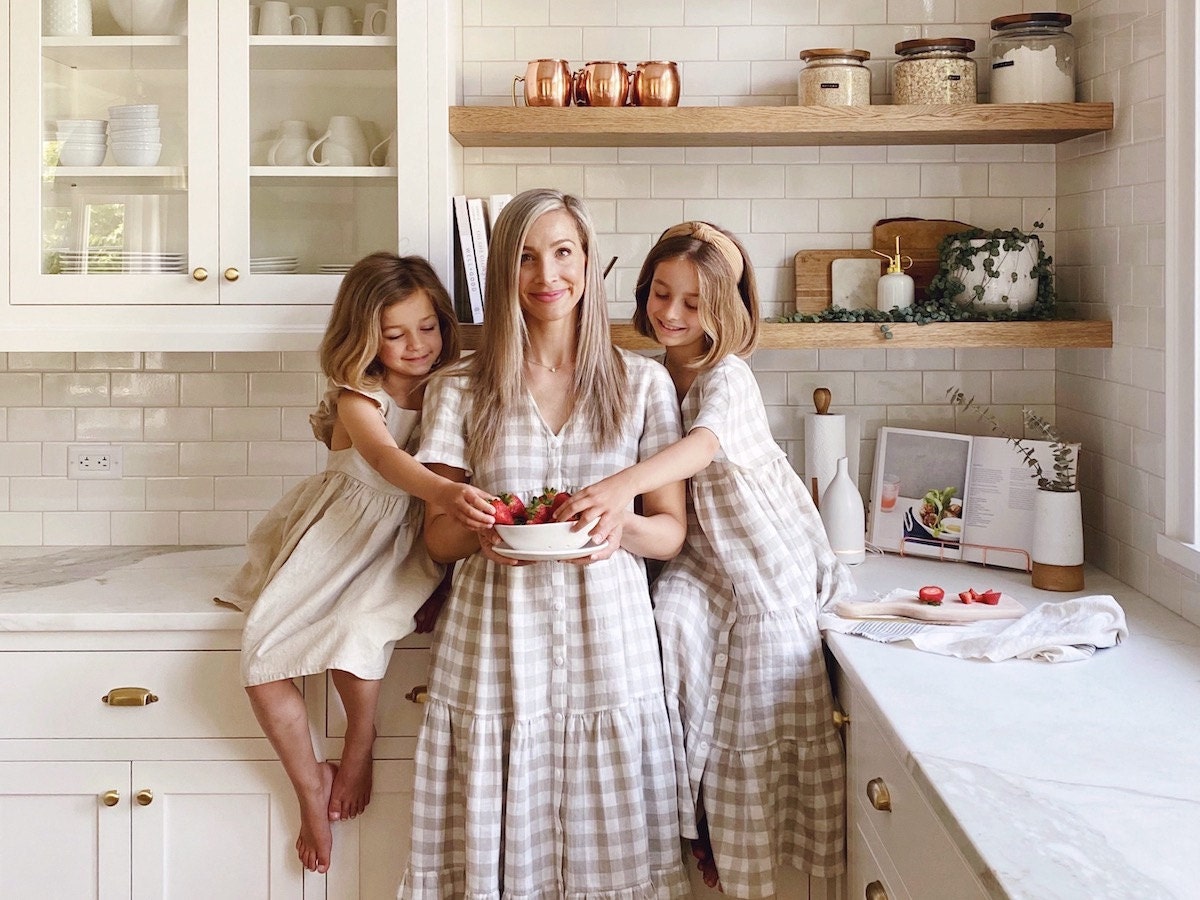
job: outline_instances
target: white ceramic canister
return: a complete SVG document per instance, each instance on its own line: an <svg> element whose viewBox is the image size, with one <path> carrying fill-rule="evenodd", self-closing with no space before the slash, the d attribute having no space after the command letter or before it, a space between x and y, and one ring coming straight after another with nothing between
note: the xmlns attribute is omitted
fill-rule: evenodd
<svg viewBox="0 0 1200 900"><path fill-rule="evenodd" d="M1084 556L1081 496L1078 491L1053 491L1038 489L1034 495L1034 516L1031 552L1033 567L1032 586L1046 590L1073 591L1082 590L1084 586Z"/></svg>
<svg viewBox="0 0 1200 900"><path fill-rule="evenodd" d="M820 499L820 514L830 545L838 559L846 565L855 565L865 561L865 509L862 497L849 473L847 457L843 456L838 459L836 472Z"/></svg>

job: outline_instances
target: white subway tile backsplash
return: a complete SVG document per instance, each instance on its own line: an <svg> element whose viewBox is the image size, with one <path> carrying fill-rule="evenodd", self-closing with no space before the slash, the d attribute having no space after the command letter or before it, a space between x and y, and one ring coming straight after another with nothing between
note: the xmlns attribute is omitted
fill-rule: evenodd
<svg viewBox="0 0 1200 900"><path fill-rule="evenodd" d="M42 402L47 405L76 407L81 406L109 406L111 398L110 376L106 373L46 373L42 378Z"/></svg>
<svg viewBox="0 0 1200 900"><path fill-rule="evenodd" d="M178 516L176 512L140 511L114 511L111 516L112 543L118 545L142 546L175 545L179 543Z"/></svg>
<svg viewBox="0 0 1200 900"><path fill-rule="evenodd" d="M179 530L180 544L190 546L242 544L246 541L249 532L248 515L245 511L179 511Z"/></svg>
<svg viewBox="0 0 1200 900"><path fill-rule="evenodd" d="M75 369L80 372L93 370L108 371L136 371L142 369L142 354L137 352L109 353L81 352L75 354Z"/></svg>
<svg viewBox="0 0 1200 900"><path fill-rule="evenodd" d="M202 443L181 442L179 446L179 475L247 475L248 457L247 443L239 441L213 441Z"/></svg>
<svg viewBox="0 0 1200 900"><path fill-rule="evenodd" d="M11 510L16 511L68 510L76 508L77 500L76 482L65 478L43 477L32 478L20 477L12 477L9 486L9 502Z"/></svg>
<svg viewBox="0 0 1200 900"><path fill-rule="evenodd" d="M580 61L599 60L614 60L635 62L639 60L651 58L651 29L632 23L623 22L619 25L628 27L588 27L583 30L583 51ZM684 81L684 89L691 92L691 87Z"/></svg>
<svg viewBox="0 0 1200 900"><path fill-rule="evenodd" d="M47 442L52 441L69 441L74 438L75 428L74 410L68 408L42 407L19 407L11 410L8 416L10 440Z"/></svg>
<svg viewBox="0 0 1200 900"><path fill-rule="evenodd" d="M244 373L183 373L180 378L180 402L182 406L202 407L244 405L248 404L249 384L249 375Z"/></svg>
<svg viewBox="0 0 1200 900"><path fill-rule="evenodd" d="M214 479L209 477L146 478L145 491L145 502L147 510L211 510L214 505Z"/></svg>
<svg viewBox="0 0 1200 900"><path fill-rule="evenodd" d="M714 197L718 195L718 166L691 165L680 165L654 166L651 170L651 196L658 198L662 197L675 198L696 198L700 199Z"/></svg>
<svg viewBox="0 0 1200 900"><path fill-rule="evenodd" d="M111 442L136 441L143 439L141 410L134 408L81 408L76 411L76 439L80 441Z"/></svg>
<svg viewBox="0 0 1200 900"><path fill-rule="evenodd" d="M687 61L722 59L727 58L718 54L718 33L723 34L727 30L709 26L700 27L689 26L687 27L657 27L650 30L650 58L674 60L678 62ZM730 58L740 59L757 57L735 56Z"/></svg>
<svg viewBox="0 0 1200 900"><path fill-rule="evenodd" d="M149 441L205 441L213 438L213 411L208 408L175 407L147 408L143 410L143 430L144 438Z"/></svg>
<svg viewBox="0 0 1200 900"><path fill-rule="evenodd" d="M293 442L271 441L251 441L249 447L247 474L257 475L307 476L316 472L316 443L310 440Z"/></svg>
<svg viewBox="0 0 1200 900"><path fill-rule="evenodd" d="M109 512L80 512L58 511L43 513L41 517L42 525L42 545L47 546L109 546L112 542Z"/></svg>
<svg viewBox="0 0 1200 900"><path fill-rule="evenodd" d="M13 371L35 371L40 372L63 371L72 371L74 367L74 353L41 353L9 352L7 356L8 370Z"/></svg>
<svg viewBox="0 0 1200 900"><path fill-rule="evenodd" d="M151 406L156 407L177 405L179 401L179 375L170 373L125 373L117 372L110 375L111 404L115 406Z"/></svg>
<svg viewBox="0 0 1200 900"><path fill-rule="evenodd" d="M255 476L235 477L227 476L214 479L215 507L219 510L257 510L264 511L271 508L283 494L283 482L280 476Z"/></svg>
<svg viewBox="0 0 1200 900"><path fill-rule="evenodd" d="M250 373L249 384L249 398L251 405L274 406L298 405L303 406L314 406L323 393L323 380L319 379L315 373L260 373Z"/></svg>
<svg viewBox="0 0 1200 900"><path fill-rule="evenodd" d="M752 21L752 6L757 4L758 0L688 0L684 9L685 24L690 26L709 25L727 26L732 25L749 25Z"/></svg>
<svg viewBox="0 0 1200 900"><path fill-rule="evenodd" d="M556 58L578 59L583 56L583 29L578 27L531 27L515 29L515 57L521 59Z"/></svg>
<svg viewBox="0 0 1200 900"><path fill-rule="evenodd" d="M35 373L11 372L0 372L0 403L6 407L37 406L42 405L42 375ZM9 354L10 359L13 354Z"/></svg>
<svg viewBox="0 0 1200 900"><path fill-rule="evenodd" d="M77 495L77 507L82 511L141 510L146 509L146 478L126 476L118 480L82 480L78 482Z"/></svg>
<svg viewBox="0 0 1200 900"><path fill-rule="evenodd" d="M550 23L551 0L479 0L480 23L486 26L504 25L509 26L543 26ZM464 8L464 22L471 21L466 17Z"/></svg>

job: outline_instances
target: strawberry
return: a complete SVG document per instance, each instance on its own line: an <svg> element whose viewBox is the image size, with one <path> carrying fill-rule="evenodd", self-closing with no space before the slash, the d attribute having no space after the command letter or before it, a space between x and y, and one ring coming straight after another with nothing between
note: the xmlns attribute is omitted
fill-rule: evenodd
<svg viewBox="0 0 1200 900"><path fill-rule="evenodd" d="M543 492L534 497L528 504L526 522L528 524L544 524L552 521L553 511L557 508L555 504L560 492L551 487L546 487Z"/></svg>
<svg viewBox="0 0 1200 900"><path fill-rule="evenodd" d="M507 492L503 492L491 500L494 510L495 523L509 525L525 523L526 509L524 503L519 497Z"/></svg>
<svg viewBox="0 0 1200 900"><path fill-rule="evenodd" d="M977 598L979 602L989 605L998 605L1000 600L1001 594L997 591L990 589L980 594Z"/></svg>
<svg viewBox="0 0 1200 900"><path fill-rule="evenodd" d="M551 511L555 512L571 498L571 493L564 491L559 491L554 496L551 507Z"/></svg>

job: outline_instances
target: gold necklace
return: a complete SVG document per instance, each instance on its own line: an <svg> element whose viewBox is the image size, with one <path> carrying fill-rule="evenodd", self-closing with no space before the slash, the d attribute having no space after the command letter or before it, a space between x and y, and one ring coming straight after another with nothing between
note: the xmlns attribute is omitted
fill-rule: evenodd
<svg viewBox="0 0 1200 900"><path fill-rule="evenodd" d="M552 373L556 373L560 369L573 367L573 362L563 362L553 366L547 365L527 357L526 362L527 362L547 370Z"/></svg>

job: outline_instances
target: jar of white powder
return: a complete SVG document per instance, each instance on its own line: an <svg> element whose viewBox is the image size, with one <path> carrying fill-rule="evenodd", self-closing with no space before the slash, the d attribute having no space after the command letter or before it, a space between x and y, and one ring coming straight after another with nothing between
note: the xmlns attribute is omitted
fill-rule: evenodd
<svg viewBox="0 0 1200 900"><path fill-rule="evenodd" d="M1072 20L1070 14L1050 12L1007 15L991 20L992 37L989 44L991 59L990 102L995 103L1040 103L1071 102L1075 101L1075 38L1065 30Z"/></svg>
<svg viewBox="0 0 1200 900"><path fill-rule="evenodd" d="M856 49L812 48L801 51L799 55L806 65L798 77L798 106L868 106L871 102L871 78L869 69L864 64L870 57L869 51Z"/></svg>
<svg viewBox="0 0 1200 900"><path fill-rule="evenodd" d="M969 55L975 48L975 41L968 38L945 37L906 40L895 44L895 51L900 58L893 68L893 104L972 104L976 102L976 63Z"/></svg>

